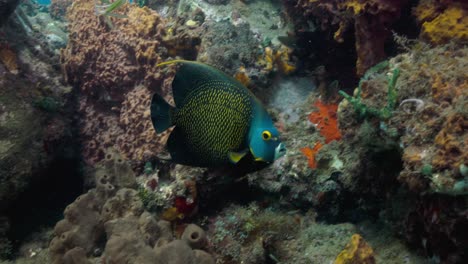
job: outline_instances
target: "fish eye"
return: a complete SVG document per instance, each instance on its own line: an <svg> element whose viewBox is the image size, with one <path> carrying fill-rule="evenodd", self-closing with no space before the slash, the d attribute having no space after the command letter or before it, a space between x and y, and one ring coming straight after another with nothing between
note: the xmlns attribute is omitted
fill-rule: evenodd
<svg viewBox="0 0 468 264"><path fill-rule="evenodd" d="M268 131L266 130L262 132L262 136L263 140L264 140L266 141L271 139L272 137L271 133Z"/></svg>

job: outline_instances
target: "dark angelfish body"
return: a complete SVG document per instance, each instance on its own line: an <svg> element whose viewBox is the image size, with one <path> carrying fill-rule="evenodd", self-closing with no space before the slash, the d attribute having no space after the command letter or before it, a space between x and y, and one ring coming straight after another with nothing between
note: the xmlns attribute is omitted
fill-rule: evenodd
<svg viewBox="0 0 468 264"><path fill-rule="evenodd" d="M233 78L210 66L195 62L177 60L160 64L160 66L175 63L181 64L172 83L173 94L176 107L172 107L158 94L154 94L151 105L151 116L156 132L160 133L174 125L176 125L168 140L167 147L174 162L187 165L205 167L214 167L237 162L250 151L257 160L272 162L284 152L284 148L278 137L278 132L274 127L270 117L258 100L241 84Z"/></svg>

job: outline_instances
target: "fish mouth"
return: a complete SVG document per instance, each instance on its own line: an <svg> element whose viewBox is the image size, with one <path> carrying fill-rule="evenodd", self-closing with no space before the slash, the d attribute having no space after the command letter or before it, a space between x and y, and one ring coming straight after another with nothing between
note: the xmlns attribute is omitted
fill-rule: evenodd
<svg viewBox="0 0 468 264"><path fill-rule="evenodd" d="M275 149L274 161L275 160L276 160L281 157L285 155L286 153L286 148L284 144L282 143L280 143Z"/></svg>

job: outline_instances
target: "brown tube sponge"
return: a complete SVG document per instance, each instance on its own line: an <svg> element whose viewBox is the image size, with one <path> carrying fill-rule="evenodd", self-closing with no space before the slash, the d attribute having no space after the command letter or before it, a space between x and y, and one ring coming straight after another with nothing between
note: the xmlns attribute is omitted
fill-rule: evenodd
<svg viewBox="0 0 468 264"><path fill-rule="evenodd" d="M187 243L192 249L199 249L205 246L207 241L206 234L204 230L198 226L194 224L189 224L185 229L182 235L181 239Z"/></svg>

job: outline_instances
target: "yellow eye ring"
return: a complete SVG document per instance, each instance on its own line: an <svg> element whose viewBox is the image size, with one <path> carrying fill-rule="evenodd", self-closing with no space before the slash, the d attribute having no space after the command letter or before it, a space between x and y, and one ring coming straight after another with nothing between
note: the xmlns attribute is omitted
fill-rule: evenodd
<svg viewBox="0 0 468 264"><path fill-rule="evenodd" d="M270 140L272 137L271 133L268 131L266 130L262 132L262 139L266 141Z"/></svg>

